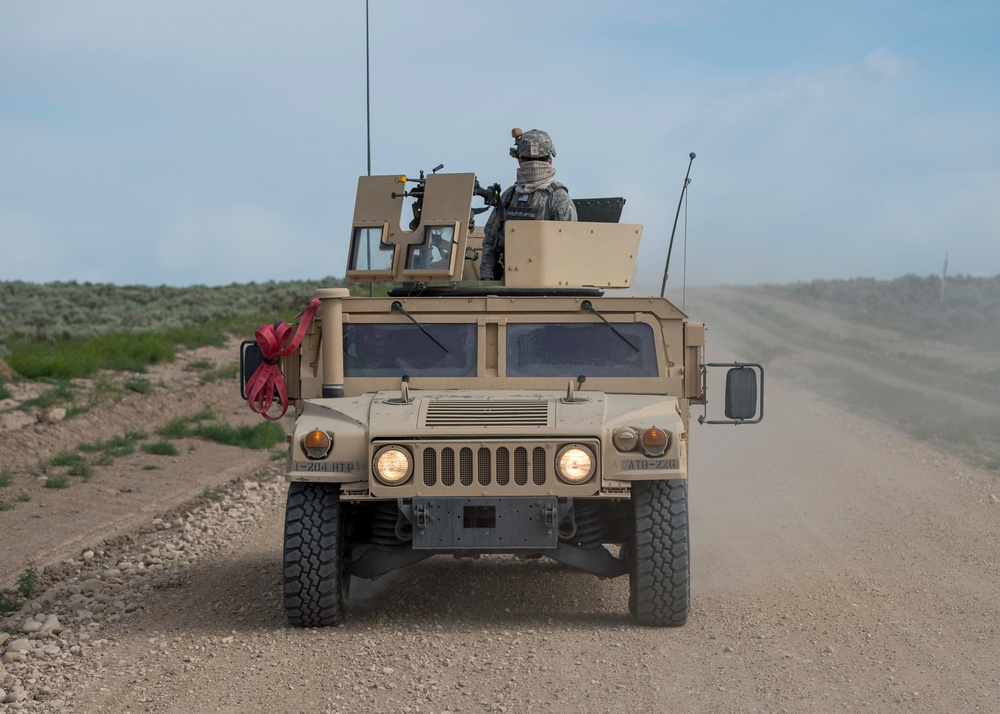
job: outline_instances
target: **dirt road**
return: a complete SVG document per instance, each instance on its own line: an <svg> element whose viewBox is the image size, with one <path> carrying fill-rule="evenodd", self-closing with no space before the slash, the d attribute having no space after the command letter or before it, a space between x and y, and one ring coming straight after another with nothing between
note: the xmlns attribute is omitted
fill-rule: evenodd
<svg viewBox="0 0 1000 714"><path fill-rule="evenodd" d="M768 372L766 419L757 427L693 426L691 495L694 605L691 619L683 629L637 628L627 615L627 581L600 581L553 563L500 557L477 560L431 559L373 584L355 581L349 617L342 626L326 630L292 630L283 623L279 588L283 484L271 478L241 486L222 504L193 507L177 522L99 556L98 579L127 588L120 615L79 621L66 614L65 650L83 630L87 641L76 655L29 656L7 665L6 688L33 666L50 693L7 707L95 712L431 712L894 711L1000 711L1000 488L993 472L979 471L889 428L830 406L782 375L781 368ZM143 586L131 564L163 562L183 551L164 578ZM61 595L37 602L39 613L58 610Z"/></svg>

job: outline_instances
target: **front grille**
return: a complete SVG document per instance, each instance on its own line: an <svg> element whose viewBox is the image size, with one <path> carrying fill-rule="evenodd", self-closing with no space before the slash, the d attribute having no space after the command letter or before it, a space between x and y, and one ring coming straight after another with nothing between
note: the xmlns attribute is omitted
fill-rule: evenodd
<svg viewBox="0 0 1000 714"><path fill-rule="evenodd" d="M553 412L551 400L473 400L440 399L428 401L421 426L430 427L547 427L552 425Z"/></svg>
<svg viewBox="0 0 1000 714"><path fill-rule="evenodd" d="M464 488L476 484L484 488L493 485L506 486L512 483L518 486L543 486L554 478L554 456L556 447L551 444L514 446L510 445L444 446L422 445L422 455L418 461L422 468L418 481L429 487L437 485L453 486L457 483Z"/></svg>

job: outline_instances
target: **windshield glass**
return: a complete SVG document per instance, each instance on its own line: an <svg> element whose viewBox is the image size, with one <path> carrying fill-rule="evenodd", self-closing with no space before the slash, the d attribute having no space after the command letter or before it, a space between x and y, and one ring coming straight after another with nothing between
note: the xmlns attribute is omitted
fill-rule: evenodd
<svg viewBox="0 0 1000 714"><path fill-rule="evenodd" d="M507 324L506 374L510 377L575 377L581 374L590 377L658 377L654 336L651 327L644 323L614 323L615 328L637 347L638 352L604 323L529 323L525 324Z"/></svg>
<svg viewBox="0 0 1000 714"><path fill-rule="evenodd" d="M344 325L344 356L346 377L399 377L403 375L435 377L475 377L477 368L477 328L475 324L443 323L421 323L433 339L413 324L348 324ZM435 339L446 347L447 351L434 341Z"/></svg>

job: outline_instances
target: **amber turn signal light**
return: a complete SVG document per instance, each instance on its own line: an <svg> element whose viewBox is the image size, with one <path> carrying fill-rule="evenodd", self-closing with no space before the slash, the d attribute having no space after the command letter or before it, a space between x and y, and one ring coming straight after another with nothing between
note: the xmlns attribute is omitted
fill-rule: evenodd
<svg viewBox="0 0 1000 714"><path fill-rule="evenodd" d="M644 432L641 439L643 450L647 456L659 456L664 453L669 443L669 434L663 430L653 427Z"/></svg>
<svg viewBox="0 0 1000 714"><path fill-rule="evenodd" d="M331 437L327 432L316 429L308 432L302 438L302 447L308 457L315 459L321 459L326 457L332 448L333 441Z"/></svg>

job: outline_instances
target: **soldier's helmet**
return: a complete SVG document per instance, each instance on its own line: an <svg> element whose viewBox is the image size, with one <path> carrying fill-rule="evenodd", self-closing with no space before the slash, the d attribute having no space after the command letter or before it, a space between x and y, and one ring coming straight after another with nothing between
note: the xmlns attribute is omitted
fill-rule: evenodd
<svg viewBox="0 0 1000 714"><path fill-rule="evenodd" d="M545 159L556 156L555 148L549 135L544 131L534 129L524 132L516 128L511 131L515 141L515 146L509 150L512 157L523 159Z"/></svg>

